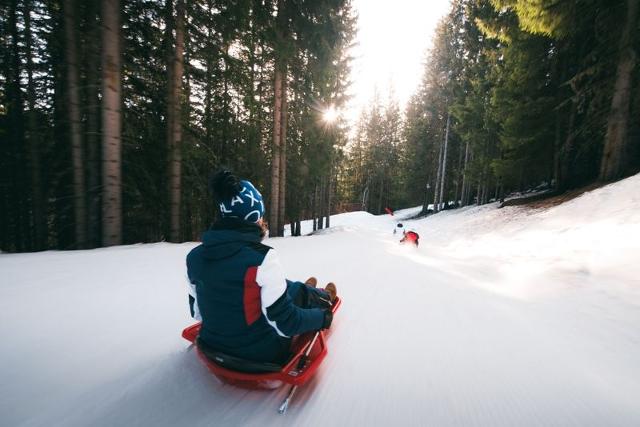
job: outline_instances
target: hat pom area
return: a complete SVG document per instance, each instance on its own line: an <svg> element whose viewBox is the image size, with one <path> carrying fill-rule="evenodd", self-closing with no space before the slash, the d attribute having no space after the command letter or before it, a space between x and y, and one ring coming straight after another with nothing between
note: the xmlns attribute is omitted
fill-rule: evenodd
<svg viewBox="0 0 640 427"><path fill-rule="evenodd" d="M230 199L240 193L242 186L236 176L228 170L221 170L210 177L209 184L209 188L216 202L223 202Z"/></svg>

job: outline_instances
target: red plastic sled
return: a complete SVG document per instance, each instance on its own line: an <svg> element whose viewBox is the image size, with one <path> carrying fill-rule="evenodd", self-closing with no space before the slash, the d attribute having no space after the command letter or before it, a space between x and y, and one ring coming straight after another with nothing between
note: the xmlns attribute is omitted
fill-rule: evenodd
<svg viewBox="0 0 640 427"><path fill-rule="evenodd" d="M252 373L237 371L225 367L206 356L200 348L196 346L198 356L211 372L223 382L240 387L254 389L273 389L279 387L285 383L294 386L300 386L307 382L314 374L327 354L326 339L326 331L304 333L293 340L291 356L286 364L278 371L274 372ZM200 322L183 329L182 336L188 341L195 344L201 326ZM337 297L331 310L335 313L341 304L341 298Z"/></svg>

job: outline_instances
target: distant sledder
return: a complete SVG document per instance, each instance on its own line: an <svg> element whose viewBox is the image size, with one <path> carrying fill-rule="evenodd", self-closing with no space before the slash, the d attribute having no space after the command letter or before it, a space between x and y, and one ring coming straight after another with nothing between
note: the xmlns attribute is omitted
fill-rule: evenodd
<svg viewBox="0 0 640 427"><path fill-rule="evenodd" d="M397 223L396 227L394 229L393 233L394 235L398 233L400 233L404 234L404 228L402 223Z"/></svg>
<svg viewBox="0 0 640 427"><path fill-rule="evenodd" d="M400 243L405 244L412 244L416 246L417 248L419 245L419 239L420 237L418 233L412 230L408 230L410 231L403 231L403 237L400 241Z"/></svg>
<svg viewBox="0 0 640 427"><path fill-rule="evenodd" d="M266 234L266 224L263 220L264 206L260 192L248 181L238 179L228 171L221 171L212 178L210 185L221 217L203 236L203 243L192 250L187 257L187 272L190 284L189 301L192 316L201 322L186 328L181 335L197 346L198 355L211 371L224 382L247 388L273 388L288 382L292 386L279 411L284 414L297 387L303 384L314 374L327 352L324 331L331 326L333 315L340 304L335 284L329 283L324 289L316 288L317 280L310 277L305 283L289 281L285 277L274 249L261 243Z"/></svg>

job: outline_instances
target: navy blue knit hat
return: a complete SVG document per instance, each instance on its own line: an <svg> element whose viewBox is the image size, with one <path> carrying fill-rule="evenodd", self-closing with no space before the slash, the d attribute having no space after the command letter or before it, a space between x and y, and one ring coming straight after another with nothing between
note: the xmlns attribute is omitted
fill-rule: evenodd
<svg viewBox="0 0 640 427"><path fill-rule="evenodd" d="M261 193L254 187L252 183L246 180L241 180L239 183L241 188L237 194L229 198L225 199L219 201L219 205L220 211L223 217L234 217L253 222L256 222L264 216L265 209Z"/></svg>
<svg viewBox="0 0 640 427"><path fill-rule="evenodd" d="M262 201L262 194L248 181L239 181L237 177L231 172L225 169L223 169L209 178L209 189L213 195L215 202L217 203L223 218L239 218L246 221L257 222L264 216L264 204Z"/></svg>

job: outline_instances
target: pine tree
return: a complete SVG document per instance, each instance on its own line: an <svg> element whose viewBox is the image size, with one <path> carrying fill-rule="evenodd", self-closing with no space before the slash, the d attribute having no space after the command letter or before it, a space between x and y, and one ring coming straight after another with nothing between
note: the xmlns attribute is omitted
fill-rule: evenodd
<svg viewBox="0 0 640 427"><path fill-rule="evenodd" d="M67 94L69 102L69 121L73 169L73 182L76 246L83 249L87 243L85 172L85 162L84 147L82 137L80 105L78 61L76 34L76 3L72 0L64 0L64 8L65 46L66 56Z"/></svg>
<svg viewBox="0 0 640 427"><path fill-rule="evenodd" d="M181 198L182 192L181 181L182 159L182 89L185 30L185 9L184 0L176 0L175 27L175 47L170 57L170 63L167 64L168 74L167 133L167 142L169 157L168 165L170 220L170 241L175 242L181 242Z"/></svg>
<svg viewBox="0 0 640 427"><path fill-rule="evenodd" d="M103 242L104 246L119 245L122 241L122 201L121 164L121 81L120 24L120 0L102 0L102 38L103 42L102 75L102 94L103 98L102 111L103 135L102 139L103 151L103 180L104 185L103 200Z"/></svg>

